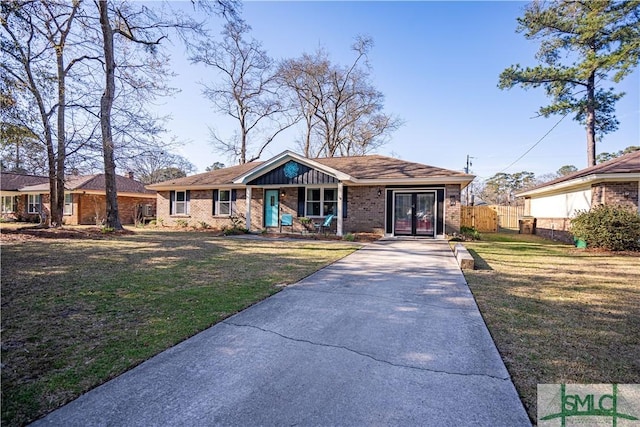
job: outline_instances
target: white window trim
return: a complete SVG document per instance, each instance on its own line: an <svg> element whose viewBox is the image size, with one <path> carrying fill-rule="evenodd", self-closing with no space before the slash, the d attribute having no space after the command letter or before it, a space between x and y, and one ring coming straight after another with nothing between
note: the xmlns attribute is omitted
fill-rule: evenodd
<svg viewBox="0 0 640 427"><path fill-rule="evenodd" d="M6 214L15 213L16 209L16 203L15 196L2 196L1 205L2 212L0 213ZM8 199L9 203L5 203ZM5 207L9 208L5 210Z"/></svg>
<svg viewBox="0 0 640 427"><path fill-rule="evenodd" d="M175 199L173 200L172 205L173 210L170 214L174 216L185 216L189 215L189 208L187 198L187 190L175 190L174 195ZM178 213L178 204L184 205L184 212ZM184 201L178 201L178 194L183 192L184 196Z"/></svg>
<svg viewBox="0 0 640 427"><path fill-rule="evenodd" d="M41 195L39 194L28 194L27 213L30 214L38 214L39 212L37 207L33 210L30 208L33 206L40 206L42 203ZM32 199L33 197L33 201L32 203Z"/></svg>
<svg viewBox="0 0 640 427"><path fill-rule="evenodd" d="M63 215L68 216L74 215L73 214L73 194L71 193L65 193L64 198L64 200ZM67 202L67 197L71 198L71 202Z"/></svg>
<svg viewBox="0 0 640 427"><path fill-rule="evenodd" d="M305 216L311 218L324 218L326 215L323 214L324 206L325 202L324 195L324 191L327 189L335 190L336 199L328 201L329 202L335 203L336 208L336 212L333 213L333 215L337 216L337 211L339 200L340 198L338 194L339 190L337 186L309 186L305 188L305 206L304 204L305 212ZM308 211L308 203L311 202L317 203L318 201L314 200L310 201L308 198L308 190L315 190L320 189L320 215L310 215Z"/></svg>
<svg viewBox="0 0 640 427"><path fill-rule="evenodd" d="M217 200L214 200L215 210L214 216L218 216L225 217L232 216L233 212L232 189L228 188L218 188L217 191ZM228 200L224 201L220 200L222 192L228 192L229 196ZM228 205L228 213L220 213L221 208L222 204Z"/></svg>

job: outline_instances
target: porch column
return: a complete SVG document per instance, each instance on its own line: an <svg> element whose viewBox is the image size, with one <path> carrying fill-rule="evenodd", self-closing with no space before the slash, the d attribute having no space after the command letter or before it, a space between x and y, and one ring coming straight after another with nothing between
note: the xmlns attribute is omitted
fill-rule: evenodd
<svg viewBox="0 0 640 427"><path fill-rule="evenodd" d="M337 236L343 236L343 183L340 181L338 184L338 190L337 213L337 227L336 232Z"/></svg>
<svg viewBox="0 0 640 427"><path fill-rule="evenodd" d="M246 186L246 227L249 231L250 233L251 229L251 207L252 191L252 187L248 186Z"/></svg>

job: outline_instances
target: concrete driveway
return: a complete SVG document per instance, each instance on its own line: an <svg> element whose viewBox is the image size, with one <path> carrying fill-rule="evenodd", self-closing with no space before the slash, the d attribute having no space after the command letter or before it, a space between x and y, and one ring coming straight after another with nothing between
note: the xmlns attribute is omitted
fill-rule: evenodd
<svg viewBox="0 0 640 427"><path fill-rule="evenodd" d="M164 352L119 377L99 387L34 424L39 425L81 426L272 426L312 425L331 426L391 425L402 426L531 426L530 422L446 241L432 240L383 240L368 246L254 306Z"/></svg>

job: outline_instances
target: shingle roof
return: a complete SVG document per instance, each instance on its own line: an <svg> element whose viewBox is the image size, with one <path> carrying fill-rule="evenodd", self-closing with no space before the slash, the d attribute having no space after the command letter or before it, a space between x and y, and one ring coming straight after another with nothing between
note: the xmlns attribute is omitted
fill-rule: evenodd
<svg viewBox="0 0 640 427"><path fill-rule="evenodd" d="M314 161L347 174L357 179L412 179L459 176L462 177L467 175L464 173L417 163L410 162L394 158L378 155L368 155L366 156L338 157L313 159Z"/></svg>
<svg viewBox="0 0 640 427"><path fill-rule="evenodd" d="M369 155L365 156L337 157L308 159L314 162L343 173L359 180L383 180L420 179L458 177L462 178L470 176L464 173L426 165L378 155ZM147 186L151 189L155 189L199 187L207 187L221 185L232 185L237 178L257 168L265 163L258 161L216 170L187 177L165 181Z"/></svg>
<svg viewBox="0 0 640 427"><path fill-rule="evenodd" d="M248 163L215 170L186 177L173 179L149 185L146 187L150 189L169 186L179 188L219 185L231 185L235 178L264 163L264 162L253 162Z"/></svg>
<svg viewBox="0 0 640 427"><path fill-rule="evenodd" d="M65 189L69 191L92 191L105 192L105 174L94 174L96 175L76 176L71 176L66 178ZM145 188L144 184L138 181L120 175L116 175L116 188L119 193L155 194L155 192ZM26 186L21 188L22 191L35 192L46 192L50 190L48 184L43 184Z"/></svg>
<svg viewBox="0 0 640 427"><path fill-rule="evenodd" d="M592 175L615 174L640 173L640 151L636 151L581 170L580 170L529 189L521 193L526 193L559 184L586 177Z"/></svg>
<svg viewBox="0 0 640 427"><path fill-rule="evenodd" d="M23 187L33 185L46 184L48 189L48 177L5 172L0 173L0 189L4 191L16 191Z"/></svg>

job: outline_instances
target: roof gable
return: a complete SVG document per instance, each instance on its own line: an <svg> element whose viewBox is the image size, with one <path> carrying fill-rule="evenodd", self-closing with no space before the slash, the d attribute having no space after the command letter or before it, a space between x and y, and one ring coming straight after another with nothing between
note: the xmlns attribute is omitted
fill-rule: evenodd
<svg viewBox="0 0 640 427"><path fill-rule="evenodd" d="M261 177L292 162L303 167L304 171L314 170L316 175L323 174L322 180L332 181L328 177L336 178L343 181L349 180L351 178L342 172L317 162L318 159L310 159L287 150L253 168L246 173L237 177L234 182L238 184L247 184L251 182L258 182ZM302 177L299 179L304 182L305 178ZM285 181L281 184L289 183Z"/></svg>
<svg viewBox="0 0 640 427"><path fill-rule="evenodd" d="M274 169L248 182L247 185L299 185L322 184L337 184L339 180L335 177L324 172L293 160L290 160Z"/></svg>

